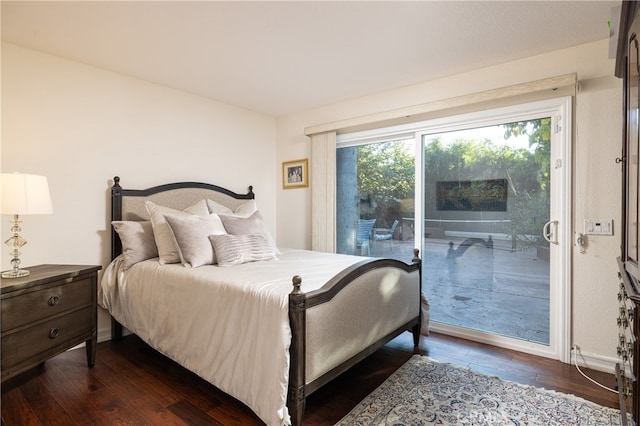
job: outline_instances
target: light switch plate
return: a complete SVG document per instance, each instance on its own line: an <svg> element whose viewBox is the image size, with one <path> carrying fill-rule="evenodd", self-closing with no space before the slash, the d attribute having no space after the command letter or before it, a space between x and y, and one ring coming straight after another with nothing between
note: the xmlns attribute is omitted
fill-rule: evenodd
<svg viewBox="0 0 640 426"><path fill-rule="evenodd" d="M585 219L584 224L584 233L588 235L613 235L613 220L609 219Z"/></svg>

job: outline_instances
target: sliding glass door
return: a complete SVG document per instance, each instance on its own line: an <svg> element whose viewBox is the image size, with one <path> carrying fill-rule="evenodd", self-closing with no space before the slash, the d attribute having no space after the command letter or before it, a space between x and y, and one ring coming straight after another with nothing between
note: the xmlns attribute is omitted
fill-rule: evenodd
<svg viewBox="0 0 640 426"><path fill-rule="evenodd" d="M422 259L422 286L431 306L431 329L437 331L562 360L569 361L570 301L571 196L570 190L571 126L571 98L561 98L340 136L337 151L337 246L340 253L397 258L409 262L414 247L419 248Z"/></svg>
<svg viewBox="0 0 640 426"><path fill-rule="evenodd" d="M550 290L550 271L549 244L542 231L550 220L550 117L462 130L422 135L424 185L423 190L424 232L423 245L423 283L425 292L430 295L432 321L549 346Z"/></svg>

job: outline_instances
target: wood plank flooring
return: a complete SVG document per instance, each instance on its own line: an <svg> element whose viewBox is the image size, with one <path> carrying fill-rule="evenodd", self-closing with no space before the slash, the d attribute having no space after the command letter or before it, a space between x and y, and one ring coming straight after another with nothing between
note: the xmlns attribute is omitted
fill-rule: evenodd
<svg viewBox="0 0 640 426"><path fill-rule="evenodd" d="M1 414L6 425L256 425L263 424L247 407L148 347L135 336L128 336L119 342L98 343L96 365L87 369L84 349L66 352L30 371L10 380L2 385ZM433 333L430 337L422 338L418 352L438 360L452 363L506 379L573 394L606 406L617 407L617 396L592 384L580 375L573 366L547 359ZM414 351L411 335L406 332L337 379L308 397L305 416L305 426L332 425L339 420L413 355ZM593 378L610 387L614 387L614 375L586 370Z"/></svg>

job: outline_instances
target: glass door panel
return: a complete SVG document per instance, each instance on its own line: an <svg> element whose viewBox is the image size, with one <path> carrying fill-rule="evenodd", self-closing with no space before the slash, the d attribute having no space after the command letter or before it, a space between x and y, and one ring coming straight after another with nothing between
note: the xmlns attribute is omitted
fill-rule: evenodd
<svg viewBox="0 0 640 426"><path fill-rule="evenodd" d="M339 147L336 154L337 182L336 240L338 253L377 257L391 257L410 263L413 256L414 236L407 225L413 222L415 191L415 139L413 138Z"/></svg>
<svg viewBox="0 0 640 426"><path fill-rule="evenodd" d="M432 321L549 346L550 308L550 271L549 244L542 234L544 226L550 219L550 118L532 120L473 129L431 134L422 136L423 162L423 236L422 240L423 288L430 301Z"/></svg>

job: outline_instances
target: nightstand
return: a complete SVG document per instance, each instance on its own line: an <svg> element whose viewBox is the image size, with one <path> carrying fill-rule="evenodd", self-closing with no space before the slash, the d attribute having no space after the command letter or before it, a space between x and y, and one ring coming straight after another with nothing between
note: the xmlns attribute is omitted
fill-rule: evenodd
<svg viewBox="0 0 640 426"><path fill-rule="evenodd" d="M88 367L94 366L97 337L97 273L101 266L73 265L40 265L27 268L31 275L22 278L2 279L0 283L0 323L1 333L0 352L1 364L0 368L1 382L9 379L85 341Z"/></svg>

